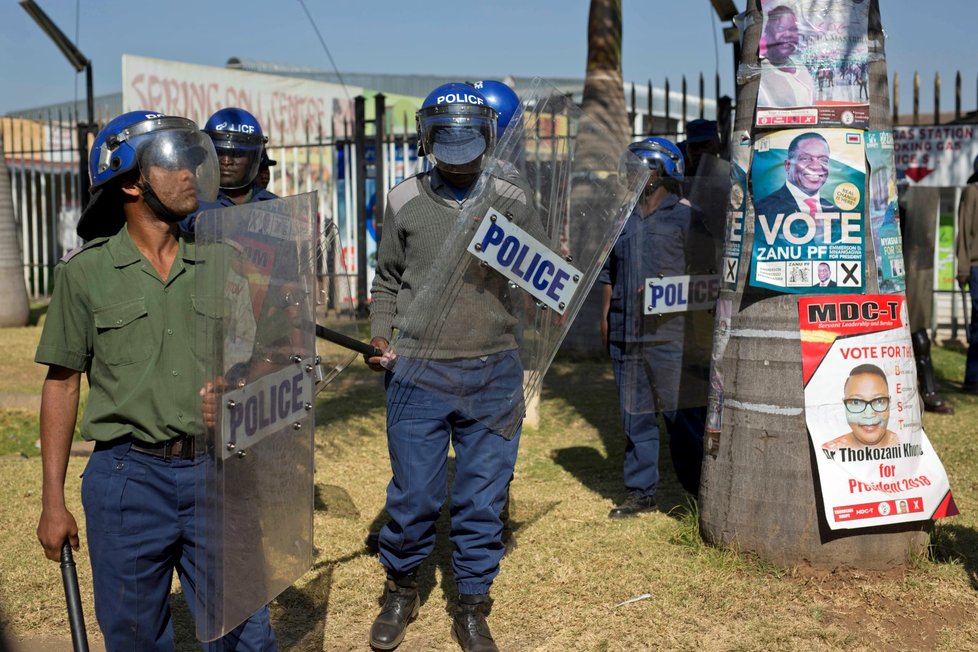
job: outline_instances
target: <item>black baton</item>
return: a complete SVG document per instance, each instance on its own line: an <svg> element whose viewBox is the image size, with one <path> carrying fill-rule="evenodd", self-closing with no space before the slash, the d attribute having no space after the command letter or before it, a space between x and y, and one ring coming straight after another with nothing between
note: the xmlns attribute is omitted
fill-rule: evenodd
<svg viewBox="0 0 978 652"><path fill-rule="evenodd" d="M333 330L317 324L315 328L317 337L321 338L370 357L378 357L384 355L381 350L369 344L360 341Z"/></svg>
<svg viewBox="0 0 978 652"><path fill-rule="evenodd" d="M66 541L63 545L61 551L61 570L64 587L74 652L88 652L89 648L85 626L77 575L70 544Z"/></svg>

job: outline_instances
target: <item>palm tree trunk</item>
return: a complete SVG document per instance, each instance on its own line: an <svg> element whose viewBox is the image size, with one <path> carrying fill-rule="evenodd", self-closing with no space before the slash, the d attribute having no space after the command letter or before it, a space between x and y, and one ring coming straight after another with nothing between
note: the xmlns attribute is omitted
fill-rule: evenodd
<svg viewBox="0 0 978 652"><path fill-rule="evenodd" d="M621 67L622 31L622 17L621 0L591 0L588 23L588 44L587 65L581 107L587 118L596 121L614 137L610 142L582 142L577 147L583 152L606 155L614 162L623 151L630 139L630 128L625 100ZM589 134L584 133L581 137L586 138Z"/></svg>
<svg viewBox="0 0 978 652"><path fill-rule="evenodd" d="M3 141L3 134L0 132L0 327L21 327L27 325L29 318L28 294L24 276L19 234L13 206L10 177L7 169Z"/></svg>
<svg viewBox="0 0 978 652"><path fill-rule="evenodd" d="M581 108L585 119L604 127L601 138L594 131L583 129L579 131L575 145L574 170L596 173L617 173L617 162L630 141L631 132L625 100L621 68L622 18L621 0L591 0L588 23L588 46L587 63ZM563 351L583 355L600 355L602 351L599 326L601 286L595 283L562 345ZM573 187L570 198L572 205L578 201L592 202L595 198L583 195L591 191L588 184Z"/></svg>
<svg viewBox="0 0 978 652"><path fill-rule="evenodd" d="M912 556L926 550L929 520L861 530L830 530L825 522L813 473L814 454L806 428L800 340L784 335L799 332L798 295L779 295L743 307L741 302L748 263L742 262L737 292L724 291L720 298L731 300L734 308L730 326L731 335L722 360L725 388L721 432L717 441L707 442L700 491L700 513L702 534L708 541L750 552L778 564L795 565L805 563L824 568L894 568L908 566ZM885 60L870 62L870 130L891 129ZM735 131L752 131L759 81L757 75L739 87ZM744 44L744 63L756 65L761 28L760 0L750 0ZM872 0L869 17L869 41L883 40L878 0ZM753 231L753 208L748 201L742 259L749 261ZM866 293L878 293L879 285L875 264L866 264ZM874 261L873 241L868 227L863 229L865 260ZM776 408L765 412L745 408L749 405L768 405ZM745 336L767 332L767 337Z"/></svg>

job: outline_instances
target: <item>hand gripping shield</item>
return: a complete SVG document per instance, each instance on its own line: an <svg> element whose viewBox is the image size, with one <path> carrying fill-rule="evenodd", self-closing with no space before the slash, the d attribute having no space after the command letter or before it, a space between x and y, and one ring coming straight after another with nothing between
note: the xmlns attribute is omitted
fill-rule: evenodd
<svg viewBox="0 0 978 652"><path fill-rule="evenodd" d="M316 383L314 320L316 285L316 197L314 193L203 212L196 222L196 285L198 349L202 355L201 391L205 458L198 466L196 493L196 623L198 639L208 642L226 634L299 578L311 566L312 552L314 399Z"/></svg>
<svg viewBox="0 0 978 652"><path fill-rule="evenodd" d="M617 141L600 124L587 118L567 96L537 81L501 137L487 165L466 198L458 218L409 308L394 320L395 332L386 364L402 386L417 386L434 394L456 409L508 438L521 426L527 401L539 392L544 374L597 277L600 268L648 176L648 171L636 156L611 144ZM481 382L464 383L473 380L473 368L484 375Z"/></svg>

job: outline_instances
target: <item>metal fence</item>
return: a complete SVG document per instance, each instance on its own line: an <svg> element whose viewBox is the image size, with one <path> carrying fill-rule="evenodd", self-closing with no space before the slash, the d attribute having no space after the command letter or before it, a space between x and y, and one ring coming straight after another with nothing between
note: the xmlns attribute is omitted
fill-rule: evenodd
<svg viewBox="0 0 978 652"><path fill-rule="evenodd" d="M356 98L355 115L338 130L328 125L306 133L304 142L272 143L268 154L279 163L271 169L270 191L283 196L318 190L320 218L333 220L338 226L342 244L341 266L355 280L356 297L366 297L376 238L373 216L382 217L385 192L401 180L420 170L424 162L417 159L415 126L406 119L396 124L388 119L383 94L374 97L376 119L364 119L366 99ZM30 119L0 118L23 257L25 282L33 299L45 298L51 291L53 267L64 253L81 244L73 230L80 214L80 170L78 148L78 117L70 112L52 111ZM694 92L684 76L675 86L667 78L661 88L648 84L626 84L625 95L633 139L657 134L678 140L684 137L689 120L699 117L718 119L721 137L728 136L733 100L721 94L719 75L713 78L712 98L708 97L705 78L700 74ZM956 77L956 101L953 116L943 116L945 121L978 121L978 111L962 114L962 85L960 73ZM920 80L914 73L913 121L920 120ZM940 117L940 76L935 77L934 115ZM897 123L899 75L893 74L894 119ZM112 116L97 116L97 121L103 124Z"/></svg>

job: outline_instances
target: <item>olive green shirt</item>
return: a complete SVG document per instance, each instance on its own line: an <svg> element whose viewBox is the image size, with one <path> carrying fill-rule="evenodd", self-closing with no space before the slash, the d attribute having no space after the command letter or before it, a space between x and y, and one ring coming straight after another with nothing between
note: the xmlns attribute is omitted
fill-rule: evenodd
<svg viewBox="0 0 978 652"><path fill-rule="evenodd" d="M150 262L138 251L124 226L115 236L93 240L76 252L66 256L56 268L55 287L34 361L86 372L90 389L81 424L81 434L87 440L107 441L128 435L147 442L162 441L180 436L201 434L199 385L202 381L202 368L198 367L195 336L195 283L194 244L181 236L178 251L165 284Z"/></svg>

